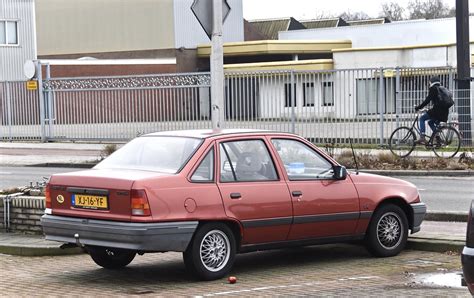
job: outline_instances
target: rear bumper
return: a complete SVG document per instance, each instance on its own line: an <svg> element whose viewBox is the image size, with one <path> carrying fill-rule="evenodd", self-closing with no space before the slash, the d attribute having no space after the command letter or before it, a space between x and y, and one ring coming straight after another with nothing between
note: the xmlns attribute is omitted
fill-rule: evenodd
<svg viewBox="0 0 474 298"><path fill-rule="evenodd" d="M172 222L154 223L134 223L118 222L65 217L46 214L42 216L41 222L45 236L45 239L55 241L85 245L120 248L141 251L176 251L180 252L185 251L198 225L197 221Z"/></svg>
<svg viewBox="0 0 474 298"><path fill-rule="evenodd" d="M465 246L462 252L462 257L461 257L463 269L463 276L466 283L472 295L473 294L474 296L474 248L472 248Z"/></svg>
<svg viewBox="0 0 474 298"><path fill-rule="evenodd" d="M417 203L413 204L410 204L411 209L412 207L413 217L413 225L411 228L411 232L412 234L420 231L421 227L420 227L423 220L426 214L426 209L427 211L426 204L424 203Z"/></svg>

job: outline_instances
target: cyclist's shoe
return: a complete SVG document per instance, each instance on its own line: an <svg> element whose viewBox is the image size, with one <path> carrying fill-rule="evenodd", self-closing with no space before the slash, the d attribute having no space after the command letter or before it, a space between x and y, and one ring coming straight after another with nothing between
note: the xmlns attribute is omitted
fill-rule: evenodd
<svg viewBox="0 0 474 298"><path fill-rule="evenodd" d="M416 139L415 144L426 145L427 143L425 135L421 135L420 137L421 138L417 140Z"/></svg>

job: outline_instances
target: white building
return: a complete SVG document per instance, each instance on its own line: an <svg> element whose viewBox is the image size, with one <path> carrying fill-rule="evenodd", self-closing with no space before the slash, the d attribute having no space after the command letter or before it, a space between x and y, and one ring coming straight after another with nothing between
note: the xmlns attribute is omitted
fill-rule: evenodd
<svg viewBox="0 0 474 298"><path fill-rule="evenodd" d="M421 46L437 44L450 44L456 42L456 18L446 18L444 19L420 20L399 21L381 24L364 25L309 29L303 30L281 31L279 34L279 40L322 40L347 39L351 40L353 48L391 47L412 46ZM470 39L474 41L474 16L470 16Z"/></svg>
<svg viewBox="0 0 474 298"><path fill-rule="evenodd" d="M23 66L26 61L36 59L36 44L35 27L34 0L0 0L0 81L13 81L26 79L23 73Z"/></svg>
<svg viewBox="0 0 474 298"><path fill-rule="evenodd" d="M231 71L268 70L293 70L297 73L292 78L279 76L275 80L259 79L256 100L260 104L259 114L263 118L291 117L292 113L301 119L316 118L355 119L375 117L382 114L388 115L413 112L413 105L420 103L426 95L428 78L435 74L440 76L444 85L451 89L455 89L456 69L456 39L455 18L447 19L407 21L381 24L285 31L279 32L280 42L293 44L295 53L299 51L298 44L303 42L312 43L314 48L319 43L329 40L346 40L348 44L347 48L335 47L331 50L331 59L321 59L290 61L280 62L226 64L226 70ZM474 37L474 17L470 17L470 33ZM304 72L310 70L305 64L310 64L314 71L310 74ZM327 65L324 69L315 67L323 62ZM474 53L474 43L470 43L471 53ZM295 87L289 87L291 79ZM266 109L271 104L273 109ZM297 92L291 94L290 89Z"/></svg>

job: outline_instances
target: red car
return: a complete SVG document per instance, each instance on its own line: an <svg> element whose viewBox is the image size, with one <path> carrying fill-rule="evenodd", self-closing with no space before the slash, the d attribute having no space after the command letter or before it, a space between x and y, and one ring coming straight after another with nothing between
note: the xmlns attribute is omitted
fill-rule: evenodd
<svg viewBox="0 0 474 298"><path fill-rule="evenodd" d="M113 269L127 266L138 253L175 251L182 252L186 267L204 281L220 278L230 272L236 253L289 246L364 240L369 250L376 256L395 256L404 248L408 234L418 232L427 209L415 186L402 180L374 175L350 173L324 152L303 138L292 134L254 130L201 130L153 133L134 139L92 169L79 172L53 175L46 189L46 211L41 220L46 239L76 244L84 248L98 265Z"/></svg>

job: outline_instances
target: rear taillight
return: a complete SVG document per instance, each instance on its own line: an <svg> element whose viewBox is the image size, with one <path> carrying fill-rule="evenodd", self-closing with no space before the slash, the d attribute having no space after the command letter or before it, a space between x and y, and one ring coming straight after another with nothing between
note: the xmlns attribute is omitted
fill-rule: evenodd
<svg viewBox="0 0 474 298"><path fill-rule="evenodd" d="M51 193L50 188L50 184L46 184L45 191L44 190L45 198L45 208L51 209L52 207Z"/></svg>
<svg viewBox="0 0 474 298"><path fill-rule="evenodd" d="M132 190L131 195L131 210L132 216L150 216L151 214L147 196L145 191L143 190Z"/></svg>

